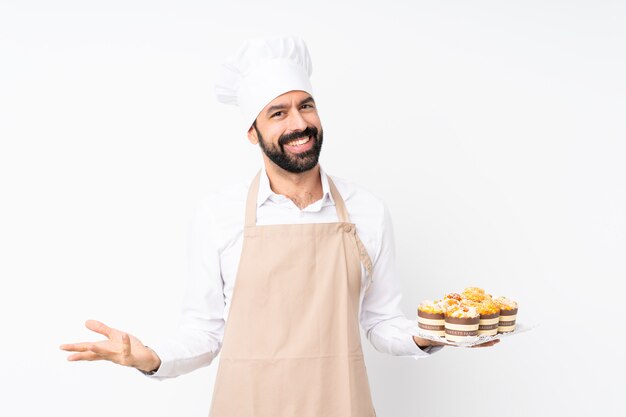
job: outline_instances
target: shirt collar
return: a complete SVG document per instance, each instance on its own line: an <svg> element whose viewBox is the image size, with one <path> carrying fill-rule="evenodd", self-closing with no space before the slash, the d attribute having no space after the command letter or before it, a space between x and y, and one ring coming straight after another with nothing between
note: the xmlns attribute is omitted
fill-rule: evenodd
<svg viewBox="0 0 626 417"><path fill-rule="evenodd" d="M257 208L266 203L268 199L287 198L277 194L272 191L267 173L264 166L261 171L259 189L257 197ZM335 203L330 191L327 175L320 165L320 174L323 194L321 200L311 204L309 207L319 204L319 208L320 208L326 205L334 205Z"/></svg>

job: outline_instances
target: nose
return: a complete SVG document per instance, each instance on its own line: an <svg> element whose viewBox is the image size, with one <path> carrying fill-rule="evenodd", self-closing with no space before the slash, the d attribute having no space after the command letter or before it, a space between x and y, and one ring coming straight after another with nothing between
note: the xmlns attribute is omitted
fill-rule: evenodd
<svg viewBox="0 0 626 417"><path fill-rule="evenodd" d="M302 131L307 128L307 123L300 113L301 112L297 111L290 111L288 115L288 129L291 131Z"/></svg>

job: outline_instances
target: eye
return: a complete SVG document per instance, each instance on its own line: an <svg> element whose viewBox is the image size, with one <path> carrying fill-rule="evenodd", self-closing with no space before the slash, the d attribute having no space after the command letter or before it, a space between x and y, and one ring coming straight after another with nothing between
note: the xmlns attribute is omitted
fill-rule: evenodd
<svg viewBox="0 0 626 417"><path fill-rule="evenodd" d="M277 117L283 114L283 112L281 111L279 111L273 114L272 115L271 117L274 118L272 117Z"/></svg>
<svg viewBox="0 0 626 417"><path fill-rule="evenodd" d="M304 104L303 103L302 108L312 108L314 107L310 104Z"/></svg>

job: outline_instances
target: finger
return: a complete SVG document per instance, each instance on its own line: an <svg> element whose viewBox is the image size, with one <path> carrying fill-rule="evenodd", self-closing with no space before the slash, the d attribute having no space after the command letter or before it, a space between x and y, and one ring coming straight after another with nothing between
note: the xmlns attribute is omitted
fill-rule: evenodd
<svg viewBox="0 0 626 417"><path fill-rule="evenodd" d="M86 352L78 353L68 356L67 360L70 361L89 361L100 360L105 359L96 353L89 351L90 352Z"/></svg>
<svg viewBox="0 0 626 417"><path fill-rule="evenodd" d="M60 348L62 350L69 351L82 352L89 351L93 343L89 342L82 342L84 343L67 344L61 345Z"/></svg>
<svg viewBox="0 0 626 417"><path fill-rule="evenodd" d="M497 339L477 345L472 346L472 348L489 347L494 345L500 342L500 340L498 339Z"/></svg>
<svg viewBox="0 0 626 417"><path fill-rule="evenodd" d="M492 343L488 342L489 343L485 343L478 345L471 346L471 348L482 348L492 346Z"/></svg>
<svg viewBox="0 0 626 417"><path fill-rule="evenodd" d="M105 358L117 353L117 352L105 348L101 345L96 343L91 345L89 350Z"/></svg>
<svg viewBox="0 0 626 417"><path fill-rule="evenodd" d="M89 329L96 332L101 334L109 338L110 335L114 329L113 329L109 327L103 323L96 320L88 320L85 322L85 326Z"/></svg>

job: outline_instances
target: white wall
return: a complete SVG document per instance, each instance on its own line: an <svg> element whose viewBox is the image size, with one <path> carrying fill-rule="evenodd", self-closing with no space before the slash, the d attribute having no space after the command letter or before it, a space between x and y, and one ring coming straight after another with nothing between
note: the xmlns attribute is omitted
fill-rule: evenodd
<svg viewBox="0 0 626 417"><path fill-rule="evenodd" d="M375 403L380 417L477 415L485 410L510 416L618 415L618 378L625 372L618 336L624 291L626 232L625 152L626 74L624 3L615 1L483 1L297 2L107 1L3 1L0 5L0 255L1 416L111 416L207 416L217 363L177 379L156 383L133 370L104 363L69 363L58 344L100 338L82 326L91 317L130 332L147 342L174 331L184 291L186 234L191 213L203 194L226 179L248 180L260 164L259 151L241 135L237 110L217 103L212 92L218 63L251 35L293 33L306 39L314 62L313 82L326 136L322 162L328 172L356 181L388 201L394 220L406 315L413 318L419 301L474 284L517 299L521 304L519 321L540 326L489 349L447 349L424 361L386 356L363 344Z"/></svg>

